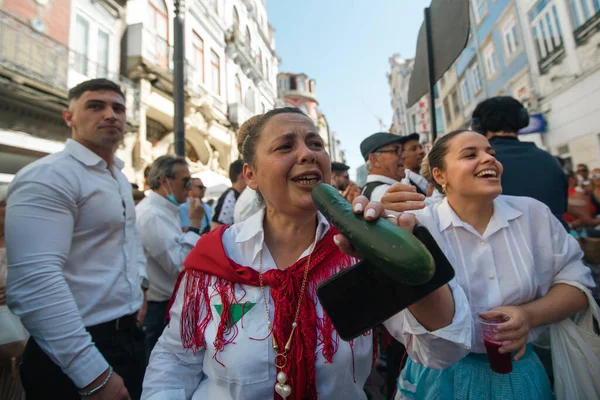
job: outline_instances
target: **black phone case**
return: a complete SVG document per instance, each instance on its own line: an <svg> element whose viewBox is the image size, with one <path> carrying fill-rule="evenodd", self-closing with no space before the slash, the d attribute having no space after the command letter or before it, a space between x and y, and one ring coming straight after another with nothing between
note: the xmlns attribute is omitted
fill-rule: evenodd
<svg viewBox="0 0 600 400"><path fill-rule="evenodd" d="M435 261L435 273L431 280L423 285L413 286L400 283L390 278L380 269L364 260L339 272L320 284L317 289L317 295L323 308L328 315L341 338L346 341L350 341L373 328L391 317L449 282L455 275L454 269L433 238L427 228L421 225L416 225L412 233L427 247Z"/></svg>

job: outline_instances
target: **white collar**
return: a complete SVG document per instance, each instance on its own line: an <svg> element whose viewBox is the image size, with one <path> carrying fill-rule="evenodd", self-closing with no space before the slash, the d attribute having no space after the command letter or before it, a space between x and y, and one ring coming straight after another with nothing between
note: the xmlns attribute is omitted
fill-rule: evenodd
<svg viewBox="0 0 600 400"><path fill-rule="evenodd" d="M64 150L71 155L76 159L85 165L90 167L99 166L106 169L107 164L102 158L85 146L78 142L72 139L67 139L67 141ZM117 157L113 155L113 165L121 171L124 166L124 162Z"/></svg>
<svg viewBox="0 0 600 400"><path fill-rule="evenodd" d="M522 212L511 207L503 198L503 196L498 196L493 203L494 211L492 217L489 222L485 232L482 236L487 237L508 226L510 221L522 216ZM449 204L447 198L444 198L437 208L437 211L439 219L439 228L441 232L448 228L450 225L457 227L461 226L475 234L477 232L468 224L462 221L456 214Z"/></svg>
<svg viewBox="0 0 600 400"><path fill-rule="evenodd" d="M179 206L177 206L160 194L153 191L151 191L147 197L150 204L158 207L167 209L171 214L178 216L180 211Z"/></svg>
<svg viewBox="0 0 600 400"><path fill-rule="evenodd" d="M252 259L254 259L263 247L264 239L264 233L263 222L265 213L265 209L263 206L258 212L239 224L240 226L235 235L234 240L237 244L254 240L254 245ZM318 223L316 231L316 241L321 240L330 227L329 223L323 215L319 212L317 212Z"/></svg>
<svg viewBox="0 0 600 400"><path fill-rule="evenodd" d="M399 181L396 180L382 175L374 174L369 174L367 177L367 183L372 182L382 182L386 184L392 185L399 182Z"/></svg>

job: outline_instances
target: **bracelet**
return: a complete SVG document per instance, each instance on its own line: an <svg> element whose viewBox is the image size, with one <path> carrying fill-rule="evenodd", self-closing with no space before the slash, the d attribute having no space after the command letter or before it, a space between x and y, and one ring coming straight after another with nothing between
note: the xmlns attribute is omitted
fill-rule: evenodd
<svg viewBox="0 0 600 400"><path fill-rule="evenodd" d="M93 389L87 392L83 392L81 391L80 390L79 395L84 396L90 396L103 389L112 375L113 374L113 370L112 366L109 366L108 373L107 377L104 380L100 385Z"/></svg>

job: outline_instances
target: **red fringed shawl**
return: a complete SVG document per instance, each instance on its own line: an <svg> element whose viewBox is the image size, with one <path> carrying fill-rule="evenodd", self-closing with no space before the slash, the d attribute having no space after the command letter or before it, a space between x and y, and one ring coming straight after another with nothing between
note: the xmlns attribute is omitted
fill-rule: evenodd
<svg viewBox="0 0 600 400"><path fill-rule="evenodd" d="M211 294L210 285L214 290L215 295L219 295L223 306L214 344L216 349L215 359L225 345L233 342L237 334L237 324L228 329L226 322L230 319L230 305L240 300L235 298L234 284L255 286L259 286L258 272L251 268L237 264L226 255L222 241L222 236L227 227L222 225L220 228L203 236L184 262L184 269L180 275L169 308L170 309L183 277L186 277L185 294L181 318L181 337L184 348L195 351L205 347L205 329L213 318L210 302ZM317 285L342 269L352 264L353 259L340 251L333 241L333 236L339 232L331 226L327 233L316 245L311 259L306 292L301 304L297 327L284 371L293 390L293 399L317 399L315 376L316 353L320 350L327 362L331 363L338 346L339 339L330 320L326 314L321 318L316 315L315 304ZM306 263L306 256L285 270L273 269L263 273L263 283L270 288L270 293L275 305L273 329L277 342L282 350L289 336L298 301ZM280 398L278 394L274 393L275 398Z"/></svg>

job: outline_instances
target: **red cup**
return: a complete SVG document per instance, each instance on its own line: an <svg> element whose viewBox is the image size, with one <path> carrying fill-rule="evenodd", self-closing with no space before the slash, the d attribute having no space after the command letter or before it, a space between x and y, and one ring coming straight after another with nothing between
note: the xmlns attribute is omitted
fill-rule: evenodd
<svg viewBox="0 0 600 400"><path fill-rule="evenodd" d="M507 353L502 354L498 351L502 346L502 342L494 340L494 336L499 333L498 328L499 325L509 320L511 318L506 314L502 316L490 319L478 317L481 328L484 344L485 345L491 369L496 373L507 374L512 371L512 353Z"/></svg>

